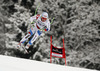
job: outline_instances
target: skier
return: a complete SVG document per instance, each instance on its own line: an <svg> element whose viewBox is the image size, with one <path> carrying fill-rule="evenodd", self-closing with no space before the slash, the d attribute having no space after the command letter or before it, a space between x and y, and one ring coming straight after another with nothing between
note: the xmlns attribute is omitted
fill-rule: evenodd
<svg viewBox="0 0 100 71"><path fill-rule="evenodd" d="M28 54L28 50L29 48L33 43L43 32L44 31L49 31L50 29L50 22L48 18L48 13L46 12L41 13L43 14L38 14L34 16L33 15L30 19L32 25L33 24L33 25L27 35L24 37L22 39L18 45L17 47L19 48L23 45L26 40L28 40L28 37L29 39L32 35L32 37L26 45L27 46L23 47ZM34 21L36 23L33 23Z"/></svg>

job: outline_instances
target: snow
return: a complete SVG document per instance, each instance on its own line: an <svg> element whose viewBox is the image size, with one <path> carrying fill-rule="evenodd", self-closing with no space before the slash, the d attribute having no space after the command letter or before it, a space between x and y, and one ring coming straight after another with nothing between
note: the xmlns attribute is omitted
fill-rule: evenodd
<svg viewBox="0 0 100 71"><path fill-rule="evenodd" d="M13 57L0 55L0 71L97 71L95 70L86 69L73 67L59 65L47 63L33 60L22 59L20 58Z"/></svg>

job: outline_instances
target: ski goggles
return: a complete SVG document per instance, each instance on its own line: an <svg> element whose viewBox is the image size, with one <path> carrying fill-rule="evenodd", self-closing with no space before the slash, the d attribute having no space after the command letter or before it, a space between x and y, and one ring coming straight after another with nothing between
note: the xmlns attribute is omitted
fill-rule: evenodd
<svg viewBox="0 0 100 71"><path fill-rule="evenodd" d="M47 18L41 17L41 19L43 22L47 20Z"/></svg>

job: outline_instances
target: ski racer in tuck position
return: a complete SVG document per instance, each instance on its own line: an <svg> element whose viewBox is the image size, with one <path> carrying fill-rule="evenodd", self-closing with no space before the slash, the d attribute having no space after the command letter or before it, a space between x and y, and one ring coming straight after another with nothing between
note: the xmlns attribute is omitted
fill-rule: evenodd
<svg viewBox="0 0 100 71"><path fill-rule="evenodd" d="M49 31L50 29L50 22L48 18L48 13L46 12L41 13L43 14L38 14L34 16L33 15L30 19L32 25L33 24L33 25L30 30L25 37L22 38L17 47L18 48L20 48L25 42L27 40L32 36L32 37L26 45L27 46L21 48L25 48L24 49L28 54L28 51L27 51L29 48L33 43L43 32L44 31ZM36 23L33 23L34 21Z"/></svg>

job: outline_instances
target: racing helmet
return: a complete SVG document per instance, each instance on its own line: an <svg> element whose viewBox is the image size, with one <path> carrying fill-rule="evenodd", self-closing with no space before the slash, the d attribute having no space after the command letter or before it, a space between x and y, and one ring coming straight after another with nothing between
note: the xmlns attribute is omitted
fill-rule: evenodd
<svg viewBox="0 0 100 71"><path fill-rule="evenodd" d="M48 19L48 13L47 12L43 12L41 15L41 21L44 22Z"/></svg>

